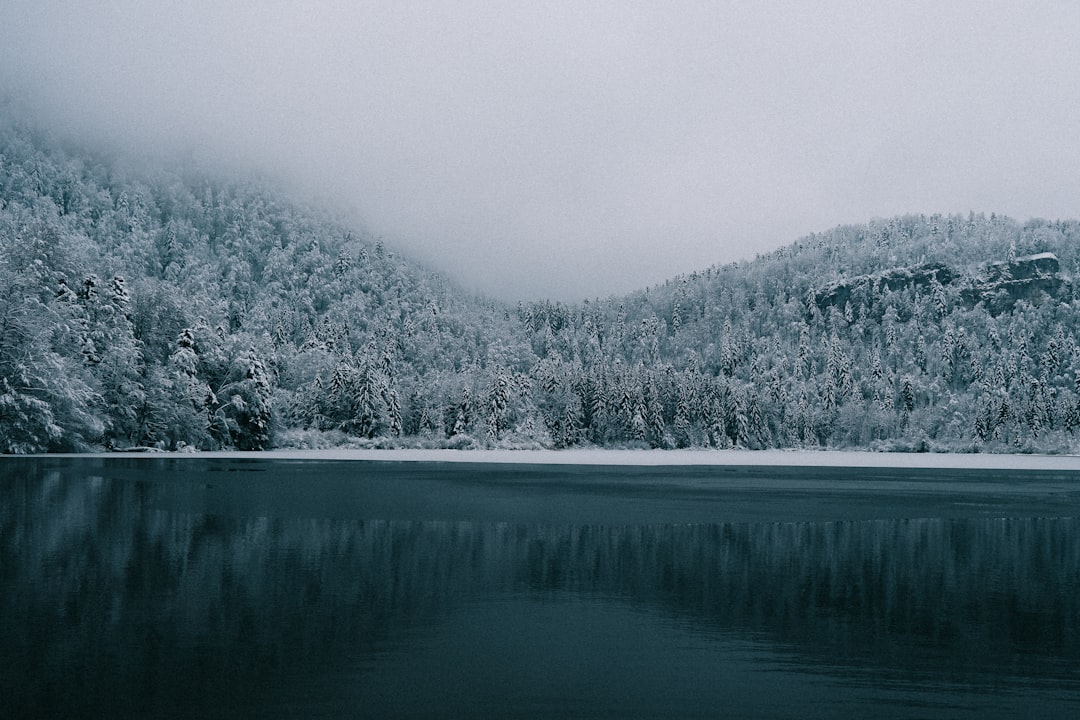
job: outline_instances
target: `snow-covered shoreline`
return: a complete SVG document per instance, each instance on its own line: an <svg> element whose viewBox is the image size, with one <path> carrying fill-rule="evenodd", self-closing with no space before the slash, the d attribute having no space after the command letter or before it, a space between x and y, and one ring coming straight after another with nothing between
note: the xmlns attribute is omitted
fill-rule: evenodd
<svg viewBox="0 0 1080 720"><path fill-rule="evenodd" d="M1080 472L1080 456L1071 455L909 453L881 453L860 451L631 450L592 449L544 450L359 449L276 449L265 451L216 451L181 453L102 453L26 456L22 457L81 458L258 459L275 460L419 462L636 466L730 466L916 468L947 469L1055 470Z"/></svg>

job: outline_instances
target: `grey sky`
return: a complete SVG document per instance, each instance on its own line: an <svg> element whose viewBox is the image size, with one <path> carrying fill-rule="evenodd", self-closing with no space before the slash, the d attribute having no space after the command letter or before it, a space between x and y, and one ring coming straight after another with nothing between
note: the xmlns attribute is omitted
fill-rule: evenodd
<svg viewBox="0 0 1080 720"><path fill-rule="evenodd" d="M771 250L809 232L906 212L996 212L1021 217L1080 217L1080 2L1056 2L705 2L417 2L185 0L181 2L0 0L0 82L67 129L141 149L223 158L280 176L357 214L391 245L472 287L506 299L545 297L573 300L635 289L674 275Z"/></svg>

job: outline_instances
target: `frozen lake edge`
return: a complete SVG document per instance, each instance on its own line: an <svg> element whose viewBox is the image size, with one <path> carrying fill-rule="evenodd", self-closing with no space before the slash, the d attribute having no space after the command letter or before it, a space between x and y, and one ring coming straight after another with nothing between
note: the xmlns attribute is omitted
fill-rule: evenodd
<svg viewBox="0 0 1080 720"><path fill-rule="evenodd" d="M972 469L1080 471L1080 455L920 453L884 453L864 451L748 450L625 450L603 449L535 450L366 449L274 449L263 451L226 451L119 453L50 454L37 457L108 458L168 458L259 459L274 460L457 463L487 463L543 465L586 465L659 467L668 466L759 466L800 467Z"/></svg>

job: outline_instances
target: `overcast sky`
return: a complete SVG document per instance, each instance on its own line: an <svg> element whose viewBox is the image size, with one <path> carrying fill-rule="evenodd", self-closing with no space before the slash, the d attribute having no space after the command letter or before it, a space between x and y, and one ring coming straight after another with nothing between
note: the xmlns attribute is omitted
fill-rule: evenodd
<svg viewBox="0 0 1080 720"><path fill-rule="evenodd" d="M0 82L65 129L146 152L163 150L231 160L246 168L270 172L363 218L367 228L388 244L475 289L506 299L545 297L574 300L636 289L674 275L772 250L810 232L907 212L998 212L1019 218L1080 218L1080 4L1074 0L1022 2L709 1L435 2L160 0L0 0Z"/></svg>

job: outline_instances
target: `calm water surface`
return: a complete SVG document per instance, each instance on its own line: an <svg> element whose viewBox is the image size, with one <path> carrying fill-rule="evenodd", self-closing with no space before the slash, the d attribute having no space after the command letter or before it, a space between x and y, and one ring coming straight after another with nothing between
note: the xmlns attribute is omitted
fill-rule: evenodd
<svg viewBox="0 0 1080 720"><path fill-rule="evenodd" d="M0 714L6 717L879 717L894 718L1080 717L1080 477L1075 473L784 468L638 468L164 458L0 459Z"/></svg>

